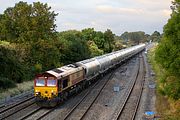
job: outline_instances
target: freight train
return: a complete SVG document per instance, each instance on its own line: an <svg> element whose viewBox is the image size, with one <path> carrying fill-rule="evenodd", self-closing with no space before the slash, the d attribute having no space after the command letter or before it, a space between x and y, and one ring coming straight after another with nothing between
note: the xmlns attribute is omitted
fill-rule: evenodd
<svg viewBox="0 0 180 120"><path fill-rule="evenodd" d="M87 86L98 77L101 76L111 69L133 56L144 50L145 46L145 44L141 44L135 46L117 51L100 56L85 60L81 61L58 68L53 69L37 75L36 76L34 80L34 95L36 99L36 103L41 106L48 107L52 107L57 105L58 103L63 101L67 99L67 97L71 95L72 93L77 92L81 90Z"/></svg>

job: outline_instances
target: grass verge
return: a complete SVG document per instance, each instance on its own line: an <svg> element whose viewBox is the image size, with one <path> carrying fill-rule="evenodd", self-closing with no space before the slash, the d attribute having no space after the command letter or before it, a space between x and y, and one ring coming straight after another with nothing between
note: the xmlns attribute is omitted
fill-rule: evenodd
<svg viewBox="0 0 180 120"><path fill-rule="evenodd" d="M24 82L16 85L18 86L14 88L10 88L5 90L0 90L0 99L6 98L7 97L11 97L24 92L30 90L34 89L33 88L33 81L28 81Z"/></svg>
<svg viewBox="0 0 180 120"><path fill-rule="evenodd" d="M166 72L160 65L156 63L155 58L155 53L156 45L155 47L149 50L148 53L148 61L151 65L156 75L155 80L156 78L156 86L157 84L156 91L156 107L157 115L158 113L161 117L160 120L180 120L180 100L176 100L176 101L171 99L166 96L164 96L162 90L161 92L161 88L163 88L163 85L161 84L161 80L168 76L166 76Z"/></svg>

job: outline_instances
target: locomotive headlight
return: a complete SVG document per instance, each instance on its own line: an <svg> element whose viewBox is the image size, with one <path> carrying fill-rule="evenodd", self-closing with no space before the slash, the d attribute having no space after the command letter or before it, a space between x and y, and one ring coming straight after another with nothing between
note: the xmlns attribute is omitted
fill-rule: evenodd
<svg viewBox="0 0 180 120"><path fill-rule="evenodd" d="M52 96L56 95L56 92L52 90L51 91L51 95L54 95Z"/></svg>
<svg viewBox="0 0 180 120"><path fill-rule="evenodd" d="M35 90L35 94L38 95L42 94L40 93L39 90Z"/></svg>
<svg viewBox="0 0 180 120"><path fill-rule="evenodd" d="M42 94L39 92L35 92L36 95Z"/></svg>

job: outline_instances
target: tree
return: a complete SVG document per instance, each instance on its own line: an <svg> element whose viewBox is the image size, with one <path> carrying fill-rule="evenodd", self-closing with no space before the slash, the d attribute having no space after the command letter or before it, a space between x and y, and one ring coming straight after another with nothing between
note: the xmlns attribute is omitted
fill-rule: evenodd
<svg viewBox="0 0 180 120"><path fill-rule="evenodd" d="M121 36L121 37L126 43L129 39L129 34L126 30L126 32L124 32Z"/></svg>
<svg viewBox="0 0 180 120"><path fill-rule="evenodd" d="M22 82L25 77L25 73L23 65L19 63L21 62L19 60L16 56L15 58L15 54L18 54L13 48L9 49L10 47L9 48L5 46L0 45L0 64L1 62L0 67L0 77L8 78L6 79L14 82L18 82L18 83Z"/></svg>
<svg viewBox="0 0 180 120"><path fill-rule="evenodd" d="M122 39L127 42L131 44L129 45L134 45L138 44L142 42L146 42L148 39L147 33L146 35L145 32L141 31L136 31L138 32L124 32L121 36Z"/></svg>
<svg viewBox="0 0 180 120"><path fill-rule="evenodd" d="M32 42L30 55L28 63L30 63L30 66L32 66L33 72L40 72L57 67L60 65L60 54L58 48L56 46L56 41L50 40L51 41L41 40L37 40L39 41L33 43ZM36 70L36 66L42 66L42 69L37 68Z"/></svg>
<svg viewBox="0 0 180 120"><path fill-rule="evenodd" d="M115 37L115 41L114 50L112 51L116 51L122 49L126 47L126 42L119 36L115 35L114 39Z"/></svg>
<svg viewBox="0 0 180 120"><path fill-rule="evenodd" d="M153 35L150 36L150 39L154 42L159 42L161 37L161 34L157 31L153 31L155 32L151 34Z"/></svg>
<svg viewBox="0 0 180 120"><path fill-rule="evenodd" d="M82 32L83 39L89 41L89 40L93 40L95 36L95 33L94 28L85 28L87 29L83 29Z"/></svg>
<svg viewBox="0 0 180 120"><path fill-rule="evenodd" d="M115 51L123 49L124 47L122 43L123 42L117 41L115 42L114 51Z"/></svg>
<svg viewBox="0 0 180 120"><path fill-rule="evenodd" d="M49 7L47 6L49 5L38 2L34 2L33 4L29 4L29 5L25 2L20 1L20 2L16 4L14 5L16 6L7 8L4 12L4 14L0 15L0 29L1 27L0 34L0 39L16 43L17 42L25 42L38 41L39 39L43 39L47 40L50 38L54 37L55 30L56 26L54 23L56 14L55 15L54 11L51 11L51 7Z"/></svg>
<svg viewBox="0 0 180 120"><path fill-rule="evenodd" d="M83 39L82 34L81 32L74 30L68 30L70 31L65 31L58 34L58 39L59 43L57 47L59 48L63 48L64 49L59 49L61 54L61 56L60 60L61 60L65 63L63 64L67 64L75 62L89 58L91 53L89 52L89 48L86 40Z"/></svg>
<svg viewBox="0 0 180 120"><path fill-rule="evenodd" d="M158 63L161 64L164 69L168 72L168 76L164 81L164 91L166 95L175 99L179 99L180 97L180 68L180 33L179 35L180 31L180 2L179 0L175 0L173 3L173 6L171 6L172 10L171 18L169 19L167 24L164 27L163 32L163 38L162 38L158 47L156 51L155 58ZM171 79L173 75L173 79L169 80L170 77Z"/></svg>
<svg viewBox="0 0 180 120"><path fill-rule="evenodd" d="M50 9L52 8L47 6L49 5L38 2L34 2L33 4L29 4L25 2L20 1L19 3L16 3L14 7L10 7L5 10L3 14L0 14L0 40L2 40L10 42L10 45L4 48L0 46L0 59L3 64L1 66L0 82L3 84L7 84L5 80L9 81L13 81L13 83L20 82L27 79L29 80L33 77L35 72L40 72L59 66L60 62L59 57L60 56L58 48L56 47L57 39L55 28L56 28L55 21L56 14Z"/></svg>
<svg viewBox="0 0 180 120"><path fill-rule="evenodd" d="M98 49L97 45L93 42L95 41L88 41L88 44L91 55L89 56L92 57L99 56L103 54L103 50Z"/></svg>
<svg viewBox="0 0 180 120"><path fill-rule="evenodd" d="M141 42L145 41L145 32L141 31L137 31L139 32L131 32L130 35L130 40L135 42L133 43L135 44L139 44Z"/></svg>
<svg viewBox="0 0 180 120"><path fill-rule="evenodd" d="M110 29L108 29L104 32L105 46L104 52L108 53L111 52L112 52L115 39L114 40L114 35Z"/></svg>
<svg viewBox="0 0 180 120"><path fill-rule="evenodd" d="M171 17L168 21L168 22L164 27L164 35L162 41L159 46L157 50L156 59L162 66L176 75L179 75L180 77L180 69L179 71L180 65L180 39L179 32L180 34L180 29L177 28L180 28L180 5L179 7L180 2L176 2L179 0L175 0L177 1L173 2L174 6L172 7L173 13L172 11Z"/></svg>
<svg viewBox="0 0 180 120"><path fill-rule="evenodd" d="M105 45L104 33L100 31L96 31L98 32L95 32L95 36L93 40L95 44L96 44L99 49L103 50Z"/></svg>
<svg viewBox="0 0 180 120"><path fill-rule="evenodd" d="M144 42L148 42L152 39L150 39L150 35L149 34L145 34L145 39L146 41Z"/></svg>

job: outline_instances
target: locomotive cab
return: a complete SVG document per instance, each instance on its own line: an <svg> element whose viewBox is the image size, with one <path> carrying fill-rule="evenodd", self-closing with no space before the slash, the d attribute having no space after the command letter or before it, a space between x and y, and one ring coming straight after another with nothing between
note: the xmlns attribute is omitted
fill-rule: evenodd
<svg viewBox="0 0 180 120"><path fill-rule="evenodd" d="M56 105L58 100L57 99L58 94L57 79L55 77L46 75L40 75L36 77L34 81L34 95L36 99L36 103L41 106L54 106Z"/></svg>
<svg viewBox="0 0 180 120"><path fill-rule="evenodd" d="M41 106L46 107L53 107L59 103L64 101L65 100L66 100L69 95L70 94L74 94L72 93L76 92L82 88L81 84L83 84L84 76L84 69L81 67L70 65L66 65L68 66L63 66L63 67L51 70L45 72L36 76L34 82L34 95L36 99L36 103Z"/></svg>

